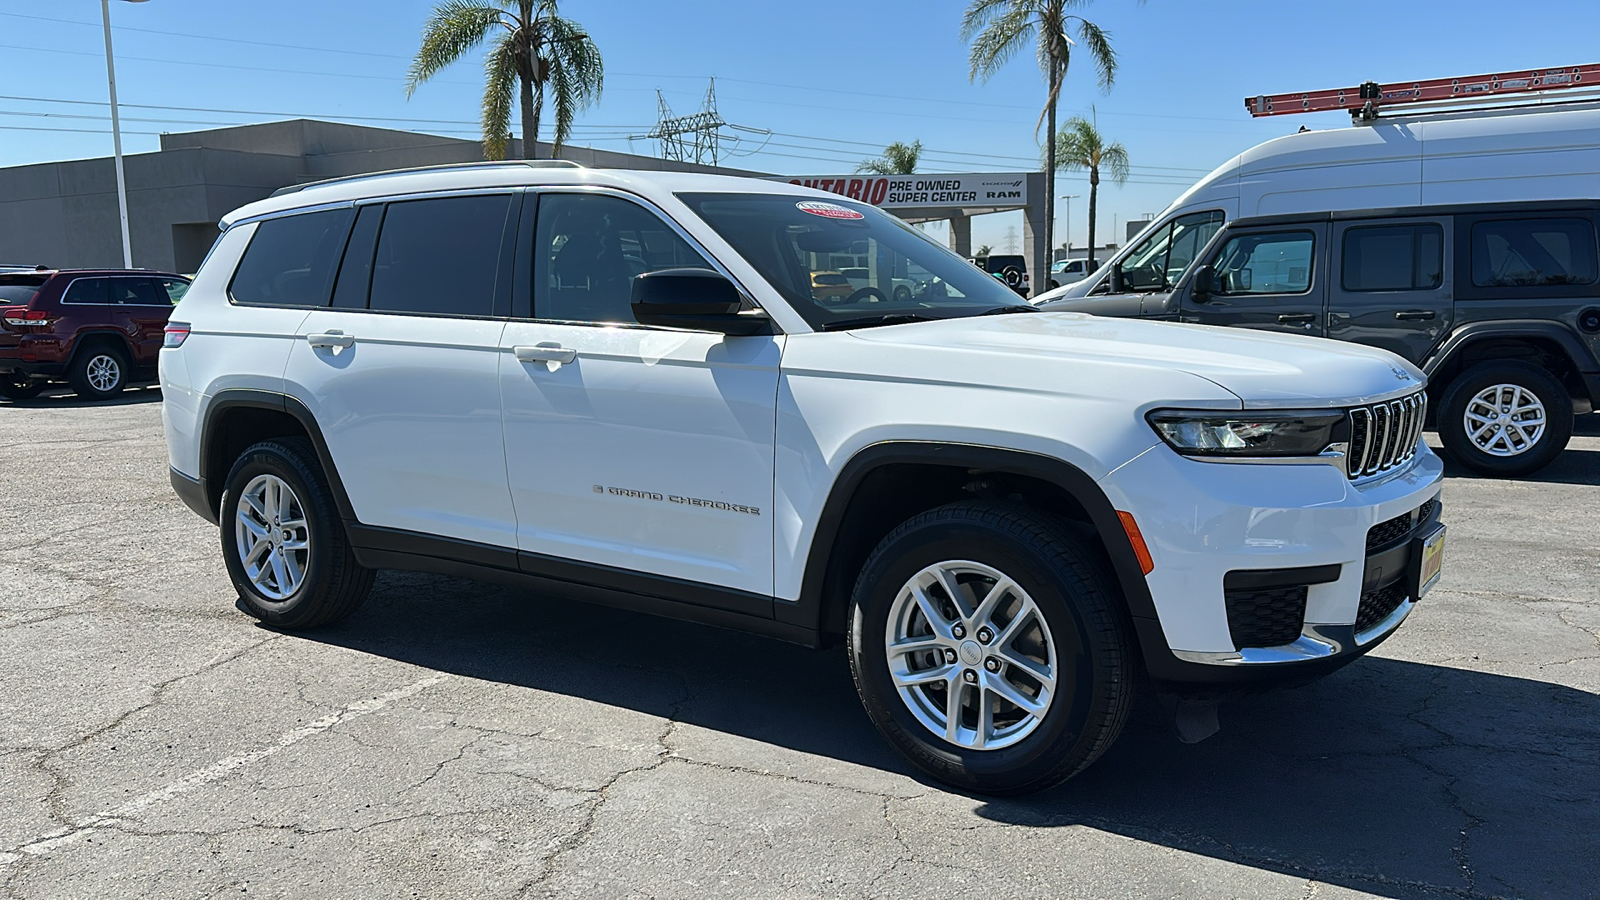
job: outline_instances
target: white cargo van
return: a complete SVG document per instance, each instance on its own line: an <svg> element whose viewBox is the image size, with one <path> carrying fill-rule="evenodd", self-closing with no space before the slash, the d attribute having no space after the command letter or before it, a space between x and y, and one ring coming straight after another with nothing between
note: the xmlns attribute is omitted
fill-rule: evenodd
<svg viewBox="0 0 1600 900"><path fill-rule="evenodd" d="M1415 114L1389 113L1369 124L1292 134L1265 142L1224 163L1183 194L1131 243L1091 277L1034 298L1035 303L1067 297L1161 293L1171 289L1212 235L1227 220L1273 215L1520 201L1600 199L1600 100L1486 110ZM1121 276L1131 259L1165 273L1164 283L1123 283Z"/></svg>

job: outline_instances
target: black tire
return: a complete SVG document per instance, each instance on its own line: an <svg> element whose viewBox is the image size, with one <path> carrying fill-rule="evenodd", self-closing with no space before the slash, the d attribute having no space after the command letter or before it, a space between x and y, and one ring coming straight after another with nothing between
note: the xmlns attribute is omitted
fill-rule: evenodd
<svg viewBox="0 0 1600 900"><path fill-rule="evenodd" d="M1468 370L1450 383L1443 396L1437 419L1438 434L1446 451L1463 466L1479 474L1495 477L1518 477L1538 471L1554 460L1566 447L1572 434L1574 415L1570 395L1561 382L1546 371L1532 364L1514 361L1482 363ZM1545 410L1546 426L1525 449L1515 452L1517 442L1508 438L1501 446L1501 454L1493 453L1477 445L1467 430L1466 419L1469 403L1480 413L1484 411L1474 398L1497 385L1512 385L1535 397Z"/></svg>
<svg viewBox="0 0 1600 900"><path fill-rule="evenodd" d="M285 437L257 443L246 450L236 461L227 478L220 511L221 545L226 566L240 597L241 608L264 623L287 630L303 630L333 623L351 615L369 595L375 572L360 565L353 554L329 485L308 439ZM248 576L237 538L238 510L243 492L254 480L263 475L283 480L297 500L306 524L308 555L298 587L282 599L272 598Z"/></svg>
<svg viewBox="0 0 1600 900"><path fill-rule="evenodd" d="M68 381L76 395L87 400L105 400L120 394L127 386L130 373L130 365L124 352L113 346L101 343L88 346L80 351L73 360L68 371Z"/></svg>
<svg viewBox="0 0 1600 900"><path fill-rule="evenodd" d="M910 289L902 284L894 288L894 300L898 303L904 304L910 302L912 298L912 293Z"/></svg>
<svg viewBox="0 0 1600 900"><path fill-rule="evenodd" d="M12 401L30 400L40 395L47 386L47 381L43 379L29 379L25 377L0 376L0 396Z"/></svg>
<svg viewBox="0 0 1600 900"><path fill-rule="evenodd" d="M1002 796L1046 789L1079 773L1111 746L1126 722L1134 689L1134 655L1109 566L1067 523L1025 507L976 502L952 504L918 515L895 529L878 545L865 564L853 592L849 633L849 656L856 687L870 717L889 742L915 766L932 777L967 790ZM1003 749L972 749L946 740L917 718L893 682L886 646L891 609L904 586L918 573L941 562L960 560L987 566L1007 576L1030 596L1053 637L1052 666L1059 670L1057 692L1031 732ZM961 657L958 664L981 676L971 658Z"/></svg>

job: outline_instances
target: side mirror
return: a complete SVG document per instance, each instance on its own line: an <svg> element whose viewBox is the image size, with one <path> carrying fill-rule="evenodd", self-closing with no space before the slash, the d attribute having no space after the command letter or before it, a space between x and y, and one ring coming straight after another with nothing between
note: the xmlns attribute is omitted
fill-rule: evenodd
<svg viewBox="0 0 1600 900"><path fill-rule="evenodd" d="M761 310L743 311L740 294L733 283L717 272L701 268L676 268L643 273L632 278L631 307L635 319L639 324L717 332L730 335L750 335L770 332L770 319Z"/></svg>
<svg viewBox="0 0 1600 900"><path fill-rule="evenodd" d="M1108 278L1108 283L1111 294L1120 294L1125 292L1122 268L1120 264L1111 266Z"/></svg>
<svg viewBox="0 0 1600 900"><path fill-rule="evenodd" d="M1191 295L1195 302L1200 303L1207 302L1214 289L1215 274L1212 266L1204 265L1195 270L1191 283Z"/></svg>

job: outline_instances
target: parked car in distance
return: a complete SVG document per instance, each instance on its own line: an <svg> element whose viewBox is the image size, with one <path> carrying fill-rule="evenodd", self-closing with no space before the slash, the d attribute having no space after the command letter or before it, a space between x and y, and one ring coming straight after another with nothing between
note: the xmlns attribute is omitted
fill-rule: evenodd
<svg viewBox="0 0 1600 900"><path fill-rule="evenodd" d="M831 302L841 302L851 297L857 290L841 272L824 270L811 272L810 276L811 292L813 297L820 301Z"/></svg>
<svg viewBox="0 0 1600 900"><path fill-rule="evenodd" d="M280 629L311 629L349 616L368 595L377 568L417 569L530 586L543 602L593 601L844 650L864 707L887 741L929 776L990 794L1038 790L1075 775L1112 745L1144 680L1172 699L1180 735L1194 741L1215 731L1219 695L1314 679L1357 659L1397 631L1443 565L1442 464L1421 439L1423 374L1385 352L1299 337L1040 312L963 259L868 204L787 184L710 175L500 162L353 178L305 187L235 210L169 326L160 361L171 484L188 507L220 528L222 560L245 612ZM825 295L846 252L924 283L911 298ZM1305 711L1296 729L1356 727L1337 718L1349 705ZM628 261L612 249L632 240L652 252Z"/></svg>
<svg viewBox="0 0 1600 900"><path fill-rule="evenodd" d="M1429 396L1439 436L1447 451L1469 469L1487 475L1510 477L1533 473L1551 462L1568 444L1576 414L1592 412L1600 397L1600 200L1574 202L1492 203L1297 214L1234 220L1210 236L1191 272L1172 283L1172 268L1136 255L1114 262L1109 284L1129 289L1042 303L1041 309L1239 327L1351 341L1388 350L1430 375Z"/></svg>
<svg viewBox="0 0 1600 900"><path fill-rule="evenodd" d="M0 397L16 400L34 398L52 381L66 381L77 395L90 400L111 398L131 382L154 379L165 326L175 303L183 298L190 280L175 274L141 270L102 269L32 270L0 274Z"/></svg>
<svg viewBox="0 0 1600 900"><path fill-rule="evenodd" d="M1052 290L1063 286L1072 284L1082 280L1098 269L1098 259L1092 268L1087 259L1070 259L1055 261L1051 267L1051 273L1048 287Z"/></svg>
<svg viewBox="0 0 1600 900"><path fill-rule="evenodd" d="M885 298L904 303L914 298L926 283L910 277L893 277L885 279L880 276L878 282L888 281L889 291L883 291L871 276L869 267L853 267L839 270L856 291L867 290L882 292Z"/></svg>
<svg viewBox="0 0 1600 900"><path fill-rule="evenodd" d="M995 276L1019 295L1026 298L1030 289L1030 281L1024 256L1017 254L992 254L984 258L971 261L984 271Z"/></svg>

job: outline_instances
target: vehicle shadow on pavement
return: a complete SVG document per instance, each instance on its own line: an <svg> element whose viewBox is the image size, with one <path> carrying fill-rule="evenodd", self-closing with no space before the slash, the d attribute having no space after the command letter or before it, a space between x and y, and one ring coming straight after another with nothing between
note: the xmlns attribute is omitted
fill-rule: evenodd
<svg viewBox="0 0 1600 900"><path fill-rule="evenodd" d="M70 408L100 406L122 406L161 402L162 394L158 386L151 385L144 387L132 387L113 397L100 400L85 400L65 389L47 391L34 399L13 401L0 398L0 408L11 406L36 409Z"/></svg>
<svg viewBox="0 0 1600 900"><path fill-rule="evenodd" d="M1155 699L1145 693L1122 739L1098 763L1064 786L1029 798L978 801L978 816L1023 827L1088 827L1181 851L1397 898L1439 896L1438 889L1470 895L1587 896L1600 881L1600 803L1600 696L1541 681L1372 657L1308 687L1233 701L1222 709L1223 732L1197 746L1182 745ZM879 738L859 705L844 657L732 632L581 604L548 601L513 590L434 575L384 572L367 607L348 621L303 637L463 676L579 697L809 754L898 773L911 771Z"/></svg>

